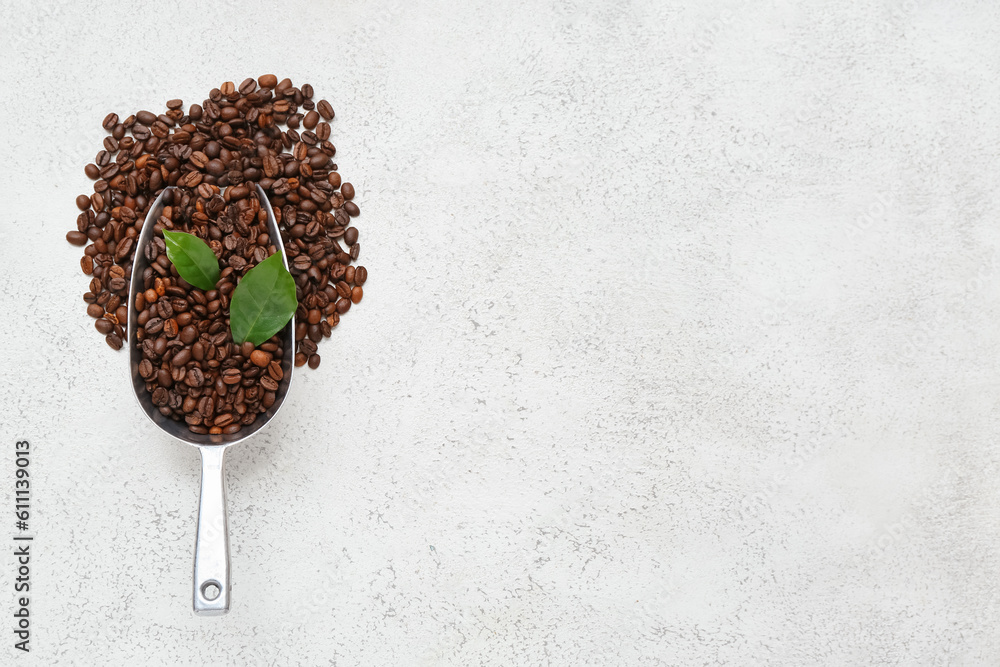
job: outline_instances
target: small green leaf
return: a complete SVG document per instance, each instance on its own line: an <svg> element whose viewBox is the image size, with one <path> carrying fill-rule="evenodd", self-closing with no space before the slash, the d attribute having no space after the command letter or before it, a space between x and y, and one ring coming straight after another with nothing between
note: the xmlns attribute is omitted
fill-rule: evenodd
<svg viewBox="0 0 1000 667"><path fill-rule="evenodd" d="M266 341L282 329L296 311L297 306L295 281L283 264L281 252L278 251L246 273L233 292L230 302L230 326L235 343L250 341L256 346Z"/></svg>
<svg viewBox="0 0 1000 667"><path fill-rule="evenodd" d="M199 238L190 233L163 231L168 259L172 262L181 278L193 285L207 291L214 289L220 275L218 260L211 248Z"/></svg>

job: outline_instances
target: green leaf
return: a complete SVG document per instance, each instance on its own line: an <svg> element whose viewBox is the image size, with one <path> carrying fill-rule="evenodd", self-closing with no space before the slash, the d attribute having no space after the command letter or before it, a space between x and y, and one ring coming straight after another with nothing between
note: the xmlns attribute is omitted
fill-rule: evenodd
<svg viewBox="0 0 1000 667"><path fill-rule="evenodd" d="M172 262L181 278L193 285L207 291L214 289L220 275L218 260L211 248L199 238L190 233L163 231L168 259Z"/></svg>
<svg viewBox="0 0 1000 667"><path fill-rule="evenodd" d="M282 262L282 256L279 250L246 273L233 292L230 302L230 326L235 343L250 341L256 346L266 341L283 328L295 312L297 307L295 282Z"/></svg>

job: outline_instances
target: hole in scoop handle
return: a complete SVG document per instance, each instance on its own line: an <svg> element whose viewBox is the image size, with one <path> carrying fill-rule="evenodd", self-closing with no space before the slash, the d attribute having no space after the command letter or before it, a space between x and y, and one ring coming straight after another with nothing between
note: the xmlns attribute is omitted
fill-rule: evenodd
<svg viewBox="0 0 1000 667"><path fill-rule="evenodd" d="M230 566L224 461L226 446L203 446L199 448L202 458L202 475L194 565L193 607L197 615L220 615L228 612L230 604Z"/></svg>

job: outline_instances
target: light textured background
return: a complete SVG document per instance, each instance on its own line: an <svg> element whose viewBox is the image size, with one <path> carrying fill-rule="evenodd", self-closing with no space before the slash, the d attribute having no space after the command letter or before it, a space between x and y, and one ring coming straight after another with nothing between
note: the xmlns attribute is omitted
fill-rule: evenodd
<svg viewBox="0 0 1000 667"><path fill-rule="evenodd" d="M0 480L10 480L13 440L31 439L35 473L34 654L17 656L4 629L0 663L46 665L996 665L1000 660L1000 418L1000 231L997 189L1000 182L1000 11L991 0L864 0L837 2L441 2L260 3L53 2L0 4L0 133L3 203L0 215L0 309L3 326ZM79 299L88 284L64 235L75 223L74 196L91 188L81 168L99 150L103 115L161 108L168 97L200 102L214 85L268 72L311 83L338 111L333 134L343 175L357 185L367 295L322 347L322 368L297 374L290 401L266 434L231 451L229 473L234 606L225 619L197 619L189 611L198 473L197 452L162 436L141 416L130 394L124 359L98 339ZM9 621L13 559L0 560L0 614ZM13 530L9 510L0 509L0 536Z"/></svg>

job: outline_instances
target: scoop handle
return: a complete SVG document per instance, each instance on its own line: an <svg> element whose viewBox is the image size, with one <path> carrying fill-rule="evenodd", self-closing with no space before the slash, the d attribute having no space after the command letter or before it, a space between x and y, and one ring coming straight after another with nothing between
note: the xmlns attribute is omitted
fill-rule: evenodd
<svg viewBox="0 0 1000 667"><path fill-rule="evenodd" d="M198 446L201 453L202 464L201 487L194 564L193 610L198 615L222 615L230 610L230 564L224 459L227 446Z"/></svg>

